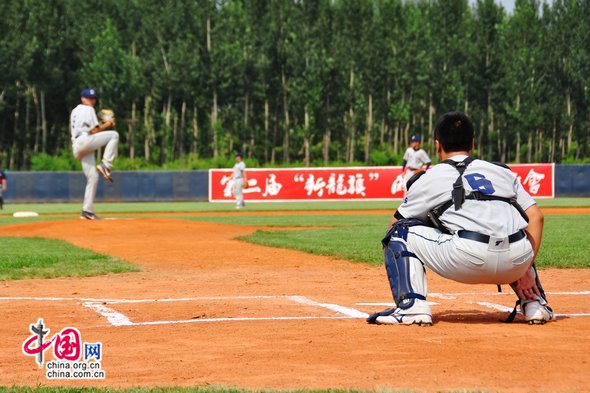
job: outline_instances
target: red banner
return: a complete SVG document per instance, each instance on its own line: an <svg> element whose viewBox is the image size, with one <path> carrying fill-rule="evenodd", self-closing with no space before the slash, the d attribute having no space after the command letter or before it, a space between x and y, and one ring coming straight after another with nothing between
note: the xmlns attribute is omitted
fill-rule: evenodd
<svg viewBox="0 0 590 393"><path fill-rule="evenodd" d="M510 165L511 170L516 173L518 179L528 193L534 198L554 198L555 194L554 190L555 180L555 164L551 163L549 164L514 164Z"/></svg>
<svg viewBox="0 0 590 393"><path fill-rule="evenodd" d="M390 200L403 198L403 178L401 167L345 167L337 168L246 169L247 186L243 191L244 199L251 202L274 201L310 201L333 200L347 201L362 200ZM552 198L554 194L554 164L520 164L511 166L526 190L534 197ZM209 202L227 202L234 201L232 190L234 183L231 170L213 169L209 171Z"/></svg>

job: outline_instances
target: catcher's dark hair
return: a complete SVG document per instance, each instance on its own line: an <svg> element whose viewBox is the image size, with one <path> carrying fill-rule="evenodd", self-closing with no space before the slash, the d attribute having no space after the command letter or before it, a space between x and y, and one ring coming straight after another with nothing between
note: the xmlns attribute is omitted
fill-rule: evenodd
<svg viewBox="0 0 590 393"><path fill-rule="evenodd" d="M470 151L474 137L474 129L473 124L467 115L461 112L448 112L441 116L437 121L435 127L435 139L438 140L445 152Z"/></svg>

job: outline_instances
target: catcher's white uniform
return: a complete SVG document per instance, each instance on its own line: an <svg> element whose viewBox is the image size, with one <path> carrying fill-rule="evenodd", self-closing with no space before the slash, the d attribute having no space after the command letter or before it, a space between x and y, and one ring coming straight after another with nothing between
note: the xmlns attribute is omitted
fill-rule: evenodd
<svg viewBox="0 0 590 393"><path fill-rule="evenodd" d="M405 162L404 186L411 177L425 165L430 163L431 161L427 153L422 149L415 150L415 149L411 147L406 150L403 159Z"/></svg>
<svg viewBox="0 0 590 393"><path fill-rule="evenodd" d="M409 229L407 240L408 249L417 255L420 260L429 268L442 276L459 282L472 283L507 284L519 279L529 267L534 254L532 246L525 237L509 243L509 236L517 233L527 227L527 222L514 207L503 201L487 201L466 199L460 210L455 210L452 206L441 215L440 220L452 234L442 233L439 229L423 226L414 226ZM406 218L417 218L426 222L429 210L451 199L453 184L459 175L456 168L447 164L438 164L419 178L410 188L397 213ZM462 177L463 185L467 195L476 190L484 194L508 198L515 198L524 211L536 203L519 183L514 173L508 169L482 160L474 160L466 169ZM489 242L485 243L461 237L457 234L461 229L489 236ZM451 158L458 163L467 157L462 155L458 155Z"/></svg>
<svg viewBox="0 0 590 393"><path fill-rule="evenodd" d="M518 301L528 323L544 323L554 318L553 312L547 305L545 296L535 271L531 264L534 257L534 250L523 229L527 227L527 222L513 204L515 200L525 210L536 204L523 189L513 173L507 168L483 161L463 161L467 156L457 155L439 164L416 180L410 187L406 199L395 214L397 219L382 242L384 248L385 264L396 307L372 314L367 319L368 323L400 325L408 324L431 325L432 321L431 309L427 301L427 286L423 264L444 277L464 283L509 284L517 292L516 282L526 274L532 274L541 296ZM437 229L423 224L427 219L437 222ZM514 319L515 309L508 320ZM460 167L451 164L460 162ZM457 197L451 202L451 195Z"/></svg>
<svg viewBox="0 0 590 393"><path fill-rule="evenodd" d="M98 181L98 173L95 164L94 152L101 147L106 146L103 154L102 163L110 170L117 155L117 149L119 137L117 131L104 131L90 135L89 132L100 124L93 107L88 105L80 104L71 112L70 121L70 129L74 157L81 162L84 173L87 179L84 197L83 207L83 211L93 213L93 207Z"/></svg>

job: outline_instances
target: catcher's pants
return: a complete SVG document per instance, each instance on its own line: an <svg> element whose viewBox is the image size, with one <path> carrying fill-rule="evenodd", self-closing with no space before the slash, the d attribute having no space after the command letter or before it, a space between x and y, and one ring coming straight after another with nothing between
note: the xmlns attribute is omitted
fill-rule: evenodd
<svg viewBox="0 0 590 393"><path fill-rule="evenodd" d="M242 178L236 178L234 184L233 189L233 193L236 200L237 207L244 207L243 194L244 179Z"/></svg>
<svg viewBox="0 0 590 393"><path fill-rule="evenodd" d="M96 167L94 152L100 148L106 146L103 153L102 162L109 170L112 168L113 162L117 155L117 151L119 136L116 131L104 131L91 135L83 134L74 140L73 151L75 158L81 162L83 171L87 179L84 197L83 210L89 212L93 212L93 206L96 193L99 176Z"/></svg>
<svg viewBox="0 0 590 393"><path fill-rule="evenodd" d="M414 226L409 228L407 240L408 250L416 254L427 267L443 277L456 281L469 284L509 284L521 278L529 268L534 255L533 249L527 237L509 244L507 238L502 242L483 243L468 239L461 238L457 235L442 234L439 229L423 226Z"/></svg>

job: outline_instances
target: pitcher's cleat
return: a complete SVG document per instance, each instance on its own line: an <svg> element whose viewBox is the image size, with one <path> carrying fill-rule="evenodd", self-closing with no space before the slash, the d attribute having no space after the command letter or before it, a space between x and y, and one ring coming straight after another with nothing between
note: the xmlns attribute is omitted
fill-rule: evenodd
<svg viewBox="0 0 590 393"><path fill-rule="evenodd" d="M101 220L101 218L93 213L92 212L82 211L81 216L80 214L80 219L87 220Z"/></svg>
<svg viewBox="0 0 590 393"><path fill-rule="evenodd" d="M530 324L543 324L547 322L552 321L556 319L554 314L551 308L545 305L542 305L540 301L536 300L521 301L521 308L526 320Z"/></svg>
<svg viewBox="0 0 590 393"><path fill-rule="evenodd" d="M97 171L101 174L101 175L104 179L110 183L113 183L113 180L111 176L111 171L102 163L101 163L96 166Z"/></svg>

